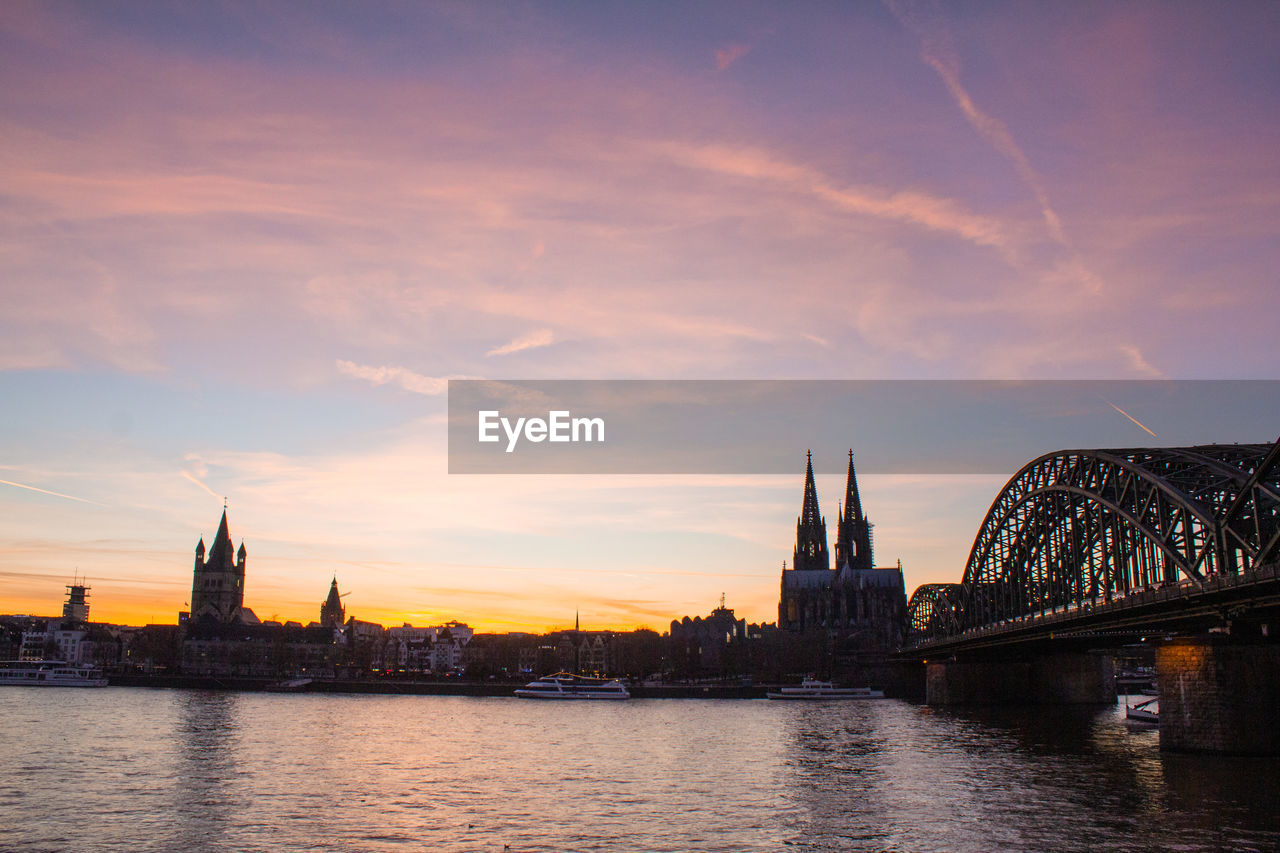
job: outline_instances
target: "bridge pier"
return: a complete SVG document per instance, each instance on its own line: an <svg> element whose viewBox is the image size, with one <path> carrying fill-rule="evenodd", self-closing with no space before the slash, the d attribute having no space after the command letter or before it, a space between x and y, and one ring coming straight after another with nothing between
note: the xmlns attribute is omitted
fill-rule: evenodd
<svg viewBox="0 0 1280 853"><path fill-rule="evenodd" d="M1162 749L1223 754L1280 755L1280 645L1236 640L1223 633L1170 639L1156 648L1156 669L1160 700L1159 742Z"/></svg>
<svg viewBox="0 0 1280 853"><path fill-rule="evenodd" d="M977 660L931 662L927 664L926 703L933 705L998 704L1030 704L1053 705L1078 704L1113 704L1115 700L1113 664L1109 656L1089 653L1061 653L1011 661Z"/></svg>

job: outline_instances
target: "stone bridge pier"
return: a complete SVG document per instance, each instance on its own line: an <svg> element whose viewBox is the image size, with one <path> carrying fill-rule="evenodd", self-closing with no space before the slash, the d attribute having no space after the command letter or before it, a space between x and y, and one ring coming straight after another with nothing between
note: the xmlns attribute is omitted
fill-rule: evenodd
<svg viewBox="0 0 1280 853"><path fill-rule="evenodd" d="M1071 704L1115 704L1114 665L1108 655L1089 653L1058 653L1008 660L947 660L926 662L926 703L933 705L1032 704L1060 705Z"/></svg>
<svg viewBox="0 0 1280 853"><path fill-rule="evenodd" d="M1169 639L1156 648L1156 670L1160 701L1159 733L1161 749L1241 755L1280 755L1280 644L1241 640L1223 633Z"/></svg>

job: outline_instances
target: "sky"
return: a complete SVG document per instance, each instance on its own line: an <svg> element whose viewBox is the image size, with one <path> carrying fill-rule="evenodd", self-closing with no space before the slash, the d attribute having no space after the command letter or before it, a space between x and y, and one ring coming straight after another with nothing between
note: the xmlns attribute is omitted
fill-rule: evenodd
<svg viewBox="0 0 1280 853"><path fill-rule="evenodd" d="M779 568L791 555L802 494L806 427L796 411L795 476L449 475L445 395L448 379L1272 379L1280 376L1275 310L1280 251L1280 4L1259 2L431 3L8 3L0 5L0 612L56 614L72 576L88 577L94 621L173 623L189 599L195 543L213 539L225 498L232 537L248 549L245 603L262 618L314 620L335 574L350 615L388 625L462 620L484 631L583 628L656 628L725 603L751 622L776 620ZM977 527L1008 475L870 475L860 481L880 566L902 562L907 584L959 580ZM838 446L813 447L821 503L832 532L852 435ZM1158 443L1162 425L1130 411L1155 437L1134 429L1133 443ZM1274 441L1277 432L1221 436L1222 441Z"/></svg>

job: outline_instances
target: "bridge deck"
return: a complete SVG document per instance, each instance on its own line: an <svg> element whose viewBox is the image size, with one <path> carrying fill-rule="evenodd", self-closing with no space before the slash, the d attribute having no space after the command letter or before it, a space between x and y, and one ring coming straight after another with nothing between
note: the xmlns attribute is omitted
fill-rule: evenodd
<svg viewBox="0 0 1280 853"><path fill-rule="evenodd" d="M1149 631L1165 632L1207 630L1246 607L1252 616L1280 610L1280 564L1273 563L1248 572L1209 578L1201 586L1189 580L1112 598L1004 620L996 624L970 629L945 638L910 642L902 648L901 657L924 658L963 651L1048 641L1093 645L1110 638L1121 642Z"/></svg>

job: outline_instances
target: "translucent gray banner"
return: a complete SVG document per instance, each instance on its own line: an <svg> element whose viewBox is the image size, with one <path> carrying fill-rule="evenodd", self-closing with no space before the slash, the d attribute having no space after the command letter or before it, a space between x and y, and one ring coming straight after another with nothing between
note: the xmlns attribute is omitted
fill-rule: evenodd
<svg viewBox="0 0 1280 853"><path fill-rule="evenodd" d="M847 465L847 449L854 449L860 474L1011 474L1035 457L1062 449L1188 446L1213 443L1270 443L1280 435L1280 380L1047 381L559 380L451 380L448 385L450 474L795 474L812 448L815 470L841 474Z"/></svg>

